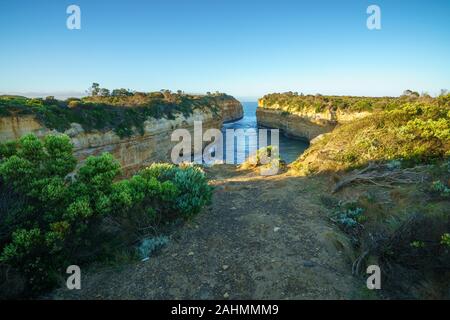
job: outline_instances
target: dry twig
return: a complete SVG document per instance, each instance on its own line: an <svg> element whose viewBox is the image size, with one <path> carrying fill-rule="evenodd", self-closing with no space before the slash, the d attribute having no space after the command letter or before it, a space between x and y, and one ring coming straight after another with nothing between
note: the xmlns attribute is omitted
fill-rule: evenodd
<svg viewBox="0 0 450 320"><path fill-rule="evenodd" d="M354 183L368 183L383 187L391 188L396 184L409 184L416 183L423 180L423 174L422 167L417 167L410 169L391 169L384 165L370 163L367 167L360 170L356 170L336 183L333 189L332 193L335 193L347 186Z"/></svg>

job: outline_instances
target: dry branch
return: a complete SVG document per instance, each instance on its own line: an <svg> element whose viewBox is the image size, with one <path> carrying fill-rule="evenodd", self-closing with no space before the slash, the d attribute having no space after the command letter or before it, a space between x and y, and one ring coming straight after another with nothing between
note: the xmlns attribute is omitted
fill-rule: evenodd
<svg viewBox="0 0 450 320"><path fill-rule="evenodd" d="M347 186L354 183L368 183L383 187L391 188L396 184L407 184L416 183L423 180L423 166L417 167L410 169L391 169L384 165L371 163L365 168L354 171L336 183L331 193L335 193Z"/></svg>

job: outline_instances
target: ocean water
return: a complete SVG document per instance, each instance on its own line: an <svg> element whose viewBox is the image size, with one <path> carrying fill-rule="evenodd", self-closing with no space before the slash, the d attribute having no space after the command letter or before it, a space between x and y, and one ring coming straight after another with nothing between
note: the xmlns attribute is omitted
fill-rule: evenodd
<svg viewBox="0 0 450 320"><path fill-rule="evenodd" d="M226 129L240 129L247 130L252 129L257 131L258 129L256 114L257 102L243 102L244 116L241 120L224 124L222 130L224 133L224 157L226 157L226 137L225 133ZM307 149L309 145L307 142L295 139L287 138L280 131L279 138L279 150L281 159L289 163L294 161ZM254 150L256 139L250 139L247 137L244 142L244 138L240 140L235 138L234 145L234 159L237 164L244 162L249 155L249 150ZM268 132L268 144L270 144L270 132ZM256 141L256 147L259 147Z"/></svg>

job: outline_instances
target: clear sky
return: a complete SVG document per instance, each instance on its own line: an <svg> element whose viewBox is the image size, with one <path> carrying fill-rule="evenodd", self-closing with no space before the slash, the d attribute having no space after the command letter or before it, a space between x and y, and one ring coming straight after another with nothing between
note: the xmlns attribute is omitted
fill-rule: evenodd
<svg viewBox="0 0 450 320"><path fill-rule="evenodd" d="M367 95L399 95L405 88L437 94L441 88L450 89L450 0L290 0L73 0L0 0L0 92L45 95L80 95L93 82L99 82L103 87L114 88L123 87L141 91L167 89L198 93L216 90L234 95L243 100L253 100L269 92L294 91L307 93ZM71 3L81 7L81 30L67 30L66 25L66 9ZM377 4L381 9L381 30L367 30L367 6Z"/></svg>

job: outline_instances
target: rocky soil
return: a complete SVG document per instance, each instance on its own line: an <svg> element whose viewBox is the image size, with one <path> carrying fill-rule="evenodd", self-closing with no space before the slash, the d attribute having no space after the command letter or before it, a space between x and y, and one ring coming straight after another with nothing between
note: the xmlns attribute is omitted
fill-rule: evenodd
<svg viewBox="0 0 450 320"><path fill-rule="evenodd" d="M327 186L326 181L283 174L270 177L263 177L254 172L237 170L234 166L217 166L209 170L215 190L213 204L193 220L180 228L170 236L170 242L155 256L144 262L136 262L125 265L87 271L82 273L82 289L78 291L57 290L52 297L58 299L345 299L358 297L364 284L351 276L351 261L354 257L347 239L329 221L317 197Z"/></svg>

